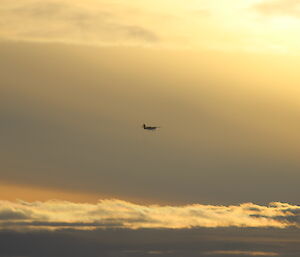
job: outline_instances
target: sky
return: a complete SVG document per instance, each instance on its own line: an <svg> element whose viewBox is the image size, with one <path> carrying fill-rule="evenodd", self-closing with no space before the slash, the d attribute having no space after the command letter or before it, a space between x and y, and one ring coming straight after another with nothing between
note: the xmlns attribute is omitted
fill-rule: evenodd
<svg viewBox="0 0 300 257"><path fill-rule="evenodd" d="M299 50L300 0L168 0L162 1L130 0L0 0L0 219L0 257L52 257L85 256L124 257L265 256L298 257L300 250L299 155L300 151ZM142 123L161 127L154 132L143 130Z"/></svg>

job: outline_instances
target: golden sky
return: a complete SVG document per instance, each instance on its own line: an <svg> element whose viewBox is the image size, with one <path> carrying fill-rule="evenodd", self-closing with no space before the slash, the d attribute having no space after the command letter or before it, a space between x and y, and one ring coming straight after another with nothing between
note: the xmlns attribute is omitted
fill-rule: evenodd
<svg viewBox="0 0 300 257"><path fill-rule="evenodd" d="M165 48L202 49L217 49L223 51L240 51L285 54L296 54L299 50L299 40L298 31L300 23L299 1L295 0L189 0L188 2L180 0L150 1L142 0L138 1L118 0L109 1L101 0L48 0L44 1L34 0L2 0L0 9L1 17L0 30L2 39L38 41L102 45L127 45L161 47Z"/></svg>
<svg viewBox="0 0 300 257"><path fill-rule="evenodd" d="M30 43L2 42L0 51L2 57L0 61L2 86L1 94L2 140L1 149L2 167L1 178L13 185L23 184L102 196L106 195L128 200L143 199L147 202L158 202L178 204L196 202L225 204L230 203L254 202L265 204L274 200L298 203L299 159L299 97L298 57L273 54L249 53L223 53L219 51L206 51L151 49L119 46L90 47L48 43ZM163 126L159 133L145 134L141 127L142 122Z"/></svg>
<svg viewBox="0 0 300 257"><path fill-rule="evenodd" d="M300 133L300 57L300 0L73 0L0 0L0 257L26 256L65 257L154 257L286 256L299 257ZM153 133L142 129L142 123L160 126L159 130Z"/></svg>
<svg viewBox="0 0 300 257"><path fill-rule="evenodd" d="M26 185L26 198L31 201L34 190L43 190L43 200L50 199L60 191L69 200L94 199L98 196L111 196L128 200L142 199L146 202L167 202L178 204L195 202L216 203L241 203L249 200L265 204L274 200L297 202L297 185L299 164L299 82L298 31L300 14L298 1L254 1L220 0L162 1L45 0L2 0L0 8L0 20L1 130L2 144L0 149L3 168L1 178L12 186ZM146 134L139 127L144 122L162 125L159 134ZM76 192L77 197L71 197L68 192ZM2 190L7 196L12 189ZM15 192L9 199L18 198Z"/></svg>

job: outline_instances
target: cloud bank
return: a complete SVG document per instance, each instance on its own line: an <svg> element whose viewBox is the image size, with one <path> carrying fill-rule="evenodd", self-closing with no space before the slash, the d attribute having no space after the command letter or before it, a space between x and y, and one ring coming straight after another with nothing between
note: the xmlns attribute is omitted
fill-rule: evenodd
<svg viewBox="0 0 300 257"><path fill-rule="evenodd" d="M210 228L225 227L262 227L285 228L293 226L299 227L299 219L300 207L279 202L271 203L267 206L262 206L251 203L246 203L234 206L218 206L197 204L181 206L175 206L141 205L119 200L113 199L111 200L102 200L95 204L83 203L76 203L58 200L54 200L43 202L30 202L19 201L15 202L5 201L0 201L0 225L1 229L47 229L54 230L64 228L71 228L80 230L102 228L123 228L130 229L153 228L182 229L200 227Z"/></svg>
<svg viewBox="0 0 300 257"><path fill-rule="evenodd" d="M242 229L236 228L199 228L195 229L140 229L136 230L126 229L101 229L89 231L77 230L37 231L18 232L16 231L0 231L0 257L17 256L37 257L41 256L50 257L79 257L83 256L90 257L110 257L114 256L127 257L152 257L156 256L165 257L180 257L184 256L193 257L227 257L280 256L299 257L299 229L246 228Z"/></svg>

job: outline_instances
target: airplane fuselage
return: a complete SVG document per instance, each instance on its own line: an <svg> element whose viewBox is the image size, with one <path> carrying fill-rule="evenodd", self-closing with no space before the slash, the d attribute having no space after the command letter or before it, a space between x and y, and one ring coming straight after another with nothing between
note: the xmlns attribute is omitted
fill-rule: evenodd
<svg viewBox="0 0 300 257"><path fill-rule="evenodd" d="M143 124L143 128L146 130L148 130L153 131L157 129L159 127L153 126L146 126L146 124Z"/></svg>

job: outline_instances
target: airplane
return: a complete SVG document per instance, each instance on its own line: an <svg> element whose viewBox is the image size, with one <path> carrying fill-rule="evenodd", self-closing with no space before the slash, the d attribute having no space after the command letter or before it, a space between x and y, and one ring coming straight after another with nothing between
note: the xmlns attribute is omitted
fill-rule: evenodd
<svg viewBox="0 0 300 257"><path fill-rule="evenodd" d="M155 130L158 128L161 128L157 126L146 126L146 124L143 124L143 128L146 130L154 131Z"/></svg>

